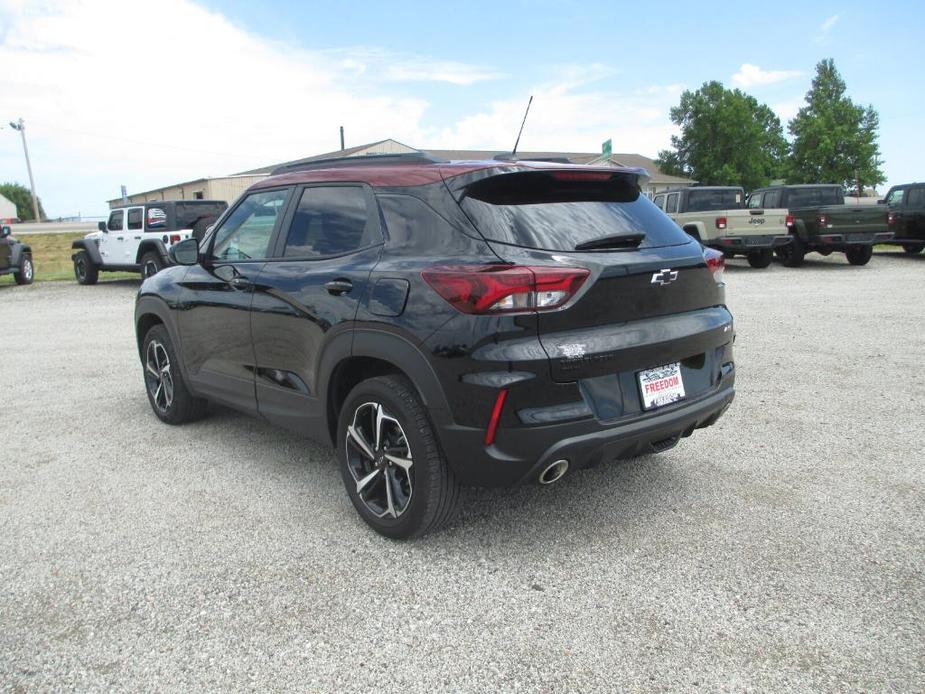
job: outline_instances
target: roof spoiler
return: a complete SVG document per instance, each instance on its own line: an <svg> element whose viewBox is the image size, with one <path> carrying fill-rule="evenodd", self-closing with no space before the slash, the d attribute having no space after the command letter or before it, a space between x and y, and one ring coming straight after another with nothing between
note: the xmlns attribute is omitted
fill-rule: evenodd
<svg viewBox="0 0 925 694"><path fill-rule="evenodd" d="M566 157L519 157L518 155L511 153L501 153L494 156L492 160L509 162L532 161L553 163L566 164L574 164L571 160Z"/></svg>
<svg viewBox="0 0 925 694"><path fill-rule="evenodd" d="M276 168L271 171L271 175L319 169L342 168L369 165L412 165L449 163L448 160L421 152L412 152L410 153L386 154L375 154L326 158L288 164Z"/></svg>

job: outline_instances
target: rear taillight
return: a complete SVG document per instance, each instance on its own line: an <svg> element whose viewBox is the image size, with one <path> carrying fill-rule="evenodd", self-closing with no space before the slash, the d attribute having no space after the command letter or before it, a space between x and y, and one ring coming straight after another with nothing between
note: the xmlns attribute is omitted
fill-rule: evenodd
<svg viewBox="0 0 925 694"><path fill-rule="evenodd" d="M723 274L725 267L725 258L723 253L711 248L705 248L703 253L708 268L717 284L723 284Z"/></svg>
<svg viewBox="0 0 925 694"><path fill-rule="evenodd" d="M720 216L715 219L715 225L717 229L727 229L727 218L724 216Z"/></svg>
<svg viewBox="0 0 925 694"><path fill-rule="evenodd" d="M896 221L896 216L894 212L888 212L887 215L887 224L889 225L893 225Z"/></svg>
<svg viewBox="0 0 925 694"><path fill-rule="evenodd" d="M483 265L457 265L453 266L435 266L421 272L423 279L444 299L461 312L469 314L486 314L556 309L566 303L578 290L590 274L587 269L537 266Z"/></svg>
<svg viewBox="0 0 925 694"><path fill-rule="evenodd" d="M827 215L821 214L817 216L817 224L821 227L829 227L829 221Z"/></svg>
<svg viewBox="0 0 925 694"><path fill-rule="evenodd" d="M786 225L788 228L792 228L795 224L795 220L793 215L787 214L785 220Z"/></svg>
<svg viewBox="0 0 925 694"><path fill-rule="evenodd" d="M177 243L181 240L181 236L176 234L170 236L170 243L173 244L173 243Z"/></svg>

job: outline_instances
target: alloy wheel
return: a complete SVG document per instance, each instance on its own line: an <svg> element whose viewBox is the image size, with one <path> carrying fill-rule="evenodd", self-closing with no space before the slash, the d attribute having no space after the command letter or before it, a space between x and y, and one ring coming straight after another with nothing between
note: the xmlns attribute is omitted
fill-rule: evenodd
<svg viewBox="0 0 925 694"><path fill-rule="evenodd" d="M33 278L33 272L34 274L33 264L30 259L26 259L23 263L23 275L26 281L30 283Z"/></svg>
<svg viewBox="0 0 925 694"><path fill-rule="evenodd" d="M167 412L173 402L174 394L174 385L172 377L170 360L164 345L153 339L148 345L145 363L145 378L149 392L157 409L162 412Z"/></svg>
<svg viewBox="0 0 925 694"><path fill-rule="evenodd" d="M368 402L359 406L355 411L352 422L347 428L346 443L346 458L348 469L356 485L356 494L370 512L379 518L398 518L408 509L413 491L413 460L409 442L401 425L395 417L389 414L381 403Z"/></svg>

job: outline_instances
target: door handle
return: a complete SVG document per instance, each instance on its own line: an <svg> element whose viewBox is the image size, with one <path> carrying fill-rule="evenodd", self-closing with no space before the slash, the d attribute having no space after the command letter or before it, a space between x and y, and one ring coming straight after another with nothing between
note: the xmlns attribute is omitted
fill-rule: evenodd
<svg viewBox="0 0 925 694"><path fill-rule="evenodd" d="M324 284L325 289L331 294L336 296L350 292L353 286L351 281L346 279L335 279Z"/></svg>
<svg viewBox="0 0 925 694"><path fill-rule="evenodd" d="M234 289L243 290L249 289L253 286L251 281L246 277L241 276L237 276L231 279L229 283Z"/></svg>

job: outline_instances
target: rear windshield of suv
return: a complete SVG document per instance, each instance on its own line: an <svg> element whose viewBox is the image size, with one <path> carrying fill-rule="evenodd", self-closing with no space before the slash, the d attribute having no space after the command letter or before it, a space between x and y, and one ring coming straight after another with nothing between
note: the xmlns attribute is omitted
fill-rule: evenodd
<svg viewBox="0 0 925 694"><path fill-rule="evenodd" d="M691 239L641 192L634 176L617 173L563 171L559 172L523 172L497 175L469 185L461 205L482 235L488 239L517 246L557 251L572 251L580 244L604 237L642 232L646 235L639 248L686 244Z"/></svg>
<svg viewBox="0 0 925 694"><path fill-rule="evenodd" d="M743 189L707 190L690 189L688 193L687 206L687 211L692 212L712 211L744 208L744 193Z"/></svg>
<svg viewBox="0 0 925 694"><path fill-rule="evenodd" d="M177 203L175 207L175 229L189 229L193 227L199 219L206 217L214 222L225 210L228 204L222 203Z"/></svg>
<svg viewBox="0 0 925 694"><path fill-rule="evenodd" d="M789 190L788 195L788 207L793 208L817 206L830 205L838 205L844 203L844 194L842 189L837 186L819 186L821 187L801 188L794 188Z"/></svg>

